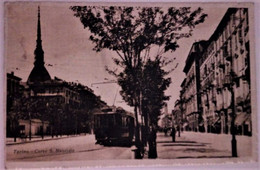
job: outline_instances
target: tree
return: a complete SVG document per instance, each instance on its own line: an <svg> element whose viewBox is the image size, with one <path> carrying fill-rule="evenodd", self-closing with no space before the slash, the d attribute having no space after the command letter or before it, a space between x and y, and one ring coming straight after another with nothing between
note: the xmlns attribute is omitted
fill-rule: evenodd
<svg viewBox="0 0 260 170"><path fill-rule="evenodd" d="M143 97L142 101L143 111L144 109L146 113L148 113L150 121L150 125L157 126L157 125L161 111L161 110L165 104L165 101L169 100L170 96L166 96L164 92L169 86L171 82L171 78L165 78L165 76L170 72L167 72L162 69L163 65L163 63L158 58L154 60L148 60L144 67L143 74L143 82L142 95Z"/></svg>
<svg viewBox="0 0 260 170"><path fill-rule="evenodd" d="M166 64L157 58L155 60L151 60L149 59L145 64L143 70L143 76L142 81L143 79L142 88L142 97L141 101L142 113L144 120L145 125L144 132L145 136L149 136L148 140L149 146L149 150L148 157L151 158L157 158L156 139L156 134L155 127L158 127L158 123L159 117L161 114L161 110L165 104L165 100L169 100L169 96L166 96L164 92L169 86L171 82L171 78L167 78L164 76L167 76L169 72L163 71L162 67ZM144 137L144 143L148 142L147 141L146 137ZM150 128L148 130L148 127L152 127Z"/></svg>
<svg viewBox="0 0 260 170"><path fill-rule="evenodd" d="M25 111L25 107L22 102L23 101L26 99L21 95L17 95L17 96L10 98L7 97L7 134L8 137L14 137L14 142L16 142L16 138L20 136L19 133L19 119L22 119L28 117Z"/></svg>
<svg viewBox="0 0 260 170"><path fill-rule="evenodd" d="M117 6L103 7L91 6L73 6L69 8L75 12L74 16L79 17L84 27L90 31L90 40L94 43L95 47L92 49L98 52L104 49L107 49L116 52L118 57L113 57L115 64L121 68L121 72L116 70L107 70L116 76L119 84L122 88L121 94L123 98L129 105L134 106L135 115L137 128L135 137L137 148L139 142L138 111L141 115L142 82L141 78L143 67L147 61L152 58L157 58L158 61L163 59L162 55L165 53L174 51L179 47L178 40L190 37L195 26L203 22L207 15L203 13L201 8L192 10L190 7L184 7L178 8L172 7L168 8L152 7L125 7ZM157 47L157 52L154 53L154 48Z"/></svg>

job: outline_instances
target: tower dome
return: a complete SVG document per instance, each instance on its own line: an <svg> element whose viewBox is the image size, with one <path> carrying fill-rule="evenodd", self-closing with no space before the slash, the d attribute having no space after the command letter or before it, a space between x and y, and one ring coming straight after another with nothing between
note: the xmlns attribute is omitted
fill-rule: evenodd
<svg viewBox="0 0 260 170"><path fill-rule="evenodd" d="M51 80L51 78L47 70L44 65L44 52L42 48L41 32L40 17L40 7L38 7L38 18L37 33L36 48L34 52L35 57L34 66L34 67L31 72L28 78L27 83L37 83L44 82L50 80Z"/></svg>

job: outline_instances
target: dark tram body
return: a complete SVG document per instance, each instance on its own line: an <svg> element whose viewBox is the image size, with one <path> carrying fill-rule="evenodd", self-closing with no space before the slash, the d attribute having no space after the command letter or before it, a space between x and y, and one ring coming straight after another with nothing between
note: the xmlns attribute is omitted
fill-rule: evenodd
<svg viewBox="0 0 260 170"><path fill-rule="evenodd" d="M134 118L132 114L122 109L112 109L108 108L110 109L103 109L100 113L96 113L94 116L94 132L97 143L106 145L110 144L117 145L131 145L132 143L133 138L134 134Z"/></svg>

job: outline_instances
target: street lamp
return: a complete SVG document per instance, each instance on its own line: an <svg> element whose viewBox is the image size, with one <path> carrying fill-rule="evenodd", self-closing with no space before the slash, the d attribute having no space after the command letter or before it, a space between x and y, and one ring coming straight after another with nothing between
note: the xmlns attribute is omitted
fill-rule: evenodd
<svg viewBox="0 0 260 170"><path fill-rule="evenodd" d="M226 85L231 94L231 102L230 106L232 110L231 117L231 130L232 138L231 143L232 153L232 157L237 157L237 144L235 134L236 133L235 128L235 116L236 118L235 109L235 100L234 91L233 87L234 83L235 74L231 68L230 74L225 77L224 85Z"/></svg>
<svg viewBox="0 0 260 170"><path fill-rule="evenodd" d="M29 140L31 140L31 134L32 136L31 129L31 113L29 111Z"/></svg>
<svg viewBox="0 0 260 170"><path fill-rule="evenodd" d="M177 126L178 130L177 128L178 132L178 137L180 137L180 112L178 110L177 115L177 119L176 117L177 121Z"/></svg>

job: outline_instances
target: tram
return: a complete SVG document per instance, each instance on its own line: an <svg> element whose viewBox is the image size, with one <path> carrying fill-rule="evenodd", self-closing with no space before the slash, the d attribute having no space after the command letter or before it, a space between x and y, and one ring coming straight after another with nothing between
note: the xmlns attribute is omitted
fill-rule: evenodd
<svg viewBox="0 0 260 170"><path fill-rule="evenodd" d="M101 110L101 112L94 114L94 131L96 142L96 143L106 145L131 145L133 140L134 132L134 118L132 114L128 112L121 108L106 108Z"/></svg>

